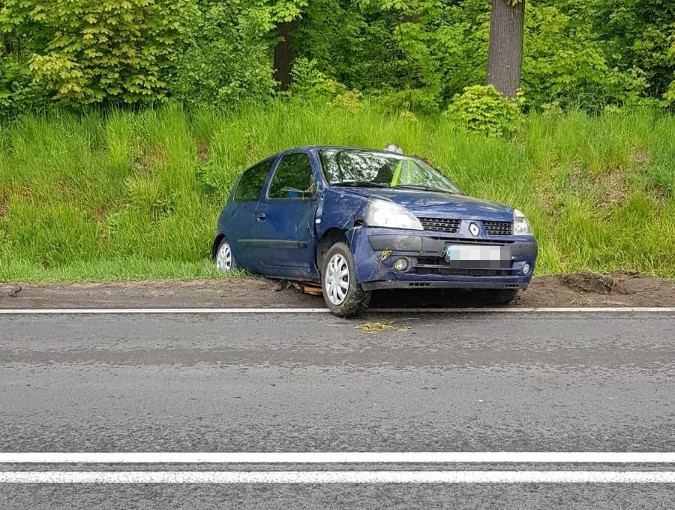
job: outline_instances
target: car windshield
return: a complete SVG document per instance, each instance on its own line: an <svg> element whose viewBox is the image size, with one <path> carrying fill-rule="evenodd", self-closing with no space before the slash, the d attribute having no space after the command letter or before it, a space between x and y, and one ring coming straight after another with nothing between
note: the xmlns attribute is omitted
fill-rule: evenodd
<svg viewBox="0 0 675 510"><path fill-rule="evenodd" d="M427 163L419 159L391 153L353 149L335 149L321 149L320 155L325 176L329 184L333 186L353 186L438 191L461 194L461 190Z"/></svg>

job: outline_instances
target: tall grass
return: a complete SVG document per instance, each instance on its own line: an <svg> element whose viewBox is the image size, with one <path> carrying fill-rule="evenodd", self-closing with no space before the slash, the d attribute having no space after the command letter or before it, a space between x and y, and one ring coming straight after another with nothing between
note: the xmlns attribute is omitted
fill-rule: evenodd
<svg viewBox="0 0 675 510"><path fill-rule="evenodd" d="M119 278L215 277L207 261L217 217L240 170L277 150L308 144L330 144L381 147L393 142L432 161L468 193L518 206L529 216L540 242L539 274L568 272L626 270L675 278L675 117L649 111L627 111L592 117L576 112L554 117L532 114L514 139L494 139L464 132L445 118L418 119L384 115L368 107L356 112L320 105L289 103L225 114L206 107L188 114L176 105L139 112L120 111L77 117L59 113L48 117L27 116L0 127L0 280L89 280Z"/></svg>

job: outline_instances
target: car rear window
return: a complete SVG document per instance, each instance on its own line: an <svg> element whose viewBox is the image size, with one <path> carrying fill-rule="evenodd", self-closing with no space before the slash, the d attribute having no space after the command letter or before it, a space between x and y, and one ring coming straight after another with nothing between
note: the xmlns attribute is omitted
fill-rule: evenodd
<svg viewBox="0 0 675 510"><path fill-rule="evenodd" d="M246 170L242 176L237 187L234 197L234 201L239 202L257 202L261 194L263 186L267 177L273 161L272 159L268 159Z"/></svg>

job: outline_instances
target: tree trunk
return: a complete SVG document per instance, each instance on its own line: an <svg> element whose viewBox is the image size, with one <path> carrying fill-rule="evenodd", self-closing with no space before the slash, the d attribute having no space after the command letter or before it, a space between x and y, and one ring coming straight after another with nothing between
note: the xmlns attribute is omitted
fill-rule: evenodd
<svg viewBox="0 0 675 510"><path fill-rule="evenodd" d="M522 65L525 0L521 0L514 7L505 0L493 0L490 24L490 36L486 84L491 84L506 97L513 98L520 84L520 77Z"/></svg>
<svg viewBox="0 0 675 510"><path fill-rule="evenodd" d="M295 50L293 38L293 33L297 25L295 21L280 23L277 27L277 35L281 38L275 48L274 64L275 74L275 78L279 84L280 90L285 91L289 89L291 82L291 72L295 56Z"/></svg>

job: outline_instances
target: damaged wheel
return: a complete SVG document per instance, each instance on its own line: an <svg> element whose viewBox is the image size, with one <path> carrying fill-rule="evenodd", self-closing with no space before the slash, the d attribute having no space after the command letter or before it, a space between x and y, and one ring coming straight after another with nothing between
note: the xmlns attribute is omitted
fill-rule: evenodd
<svg viewBox="0 0 675 510"><path fill-rule="evenodd" d="M345 243L340 242L333 245L324 256L321 271L322 288L324 299L331 312L340 317L356 316L371 294L363 290L356 280L356 272L353 257L349 248Z"/></svg>

